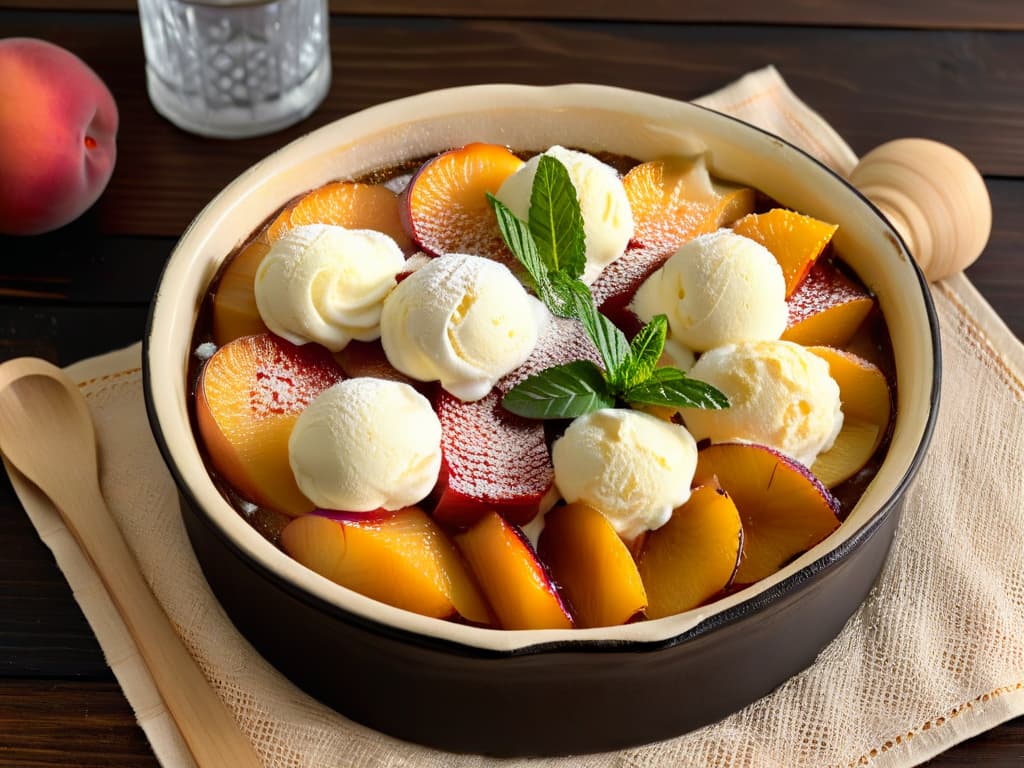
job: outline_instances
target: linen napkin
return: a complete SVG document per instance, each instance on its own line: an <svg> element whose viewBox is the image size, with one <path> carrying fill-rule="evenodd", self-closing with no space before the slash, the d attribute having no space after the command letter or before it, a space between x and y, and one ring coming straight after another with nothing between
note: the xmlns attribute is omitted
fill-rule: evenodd
<svg viewBox="0 0 1024 768"><path fill-rule="evenodd" d="M502 760L441 752L393 739L350 721L302 693L265 662L235 630L208 589L192 553L179 514L175 488L150 435L142 399L139 345L73 365L67 372L80 383L96 419L106 497L150 584L194 656L269 766L455 766L459 768L494 766L744 766L911 766L1024 711L1024 506L1024 480L1019 457L1024 455L1024 349L962 274L931 287L940 320L944 361L942 404L931 450L908 497L892 553L873 592L814 665L742 711L683 737L624 751L550 760ZM21 478L13 478L18 495L68 580L156 754L163 766L189 766L193 763L102 584L49 503ZM843 174L857 162L853 152L819 116L795 97L773 67L750 74L700 102L759 125L799 145Z"/></svg>

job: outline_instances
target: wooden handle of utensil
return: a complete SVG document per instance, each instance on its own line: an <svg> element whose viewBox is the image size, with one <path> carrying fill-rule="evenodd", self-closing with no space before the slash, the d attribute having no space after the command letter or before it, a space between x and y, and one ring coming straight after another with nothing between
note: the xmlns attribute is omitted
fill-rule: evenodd
<svg viewBox="0 0 1024 768"><path fill-rule="evenodd" d="M254 749L187 649L149 587L97 487L94 493L80 498L73 517L65 515L65 520L82 549L88 554L136 643L169 712L178 726L199 768L246 768L263 765Z"/></svg>
<svg viewBox="0 0 1024 768"><path fill-rule="evenodd" d="M851 183L879 208L897 230L928 279L934 281L963 270L979 257L989 238L992 216L991 202L983 179L977 169L963 154L949 146L927 139L909 138L886 143L866 154L850 174Z"/></svg>

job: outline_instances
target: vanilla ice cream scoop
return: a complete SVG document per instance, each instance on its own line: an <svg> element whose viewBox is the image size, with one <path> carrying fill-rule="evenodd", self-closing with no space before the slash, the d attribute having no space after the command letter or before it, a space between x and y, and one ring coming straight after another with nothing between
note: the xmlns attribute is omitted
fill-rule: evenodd
<svg viewBox="0 0 1024 768"><path fill-rule="evenodd" d="M372 230L349 230L338 226L317 224L294 228L274 243L257 270L254 286L256 302L261 318L271 331L295 344L317 342L333 352L339 351L352 340L369 341L380 337L380 317L384 299L396 284L396 276L405 266L405 257L398 245L387 235Z"/></svg>
<svg viewBox="0 0 1024 768"><path fill-rule="evenodd" d="M589 286L604 268L623 254L633 233L634 223L631 209L621 180L615 169L588 154L555 145L542 154L553 157L564 165L577 192L584 224L586 251L586 266L581 279ZM496 195L519 219L527 221L533 182L541 154L530 159L501 185Z"/></svg>
<svg viewBox="0 0 1024 768"><path fill-rule="evenodd" d="M782 270L774 256L763 245L728 230L721 230L695 238L683 245L655 272L638 289L630 307L645 323L659 313L668 317L670 335L674 340L696 351L703 351L727 344L753 340L778 339L786 328L788 312L785 296L786 285Z"/></svg>
<svg viewBox="0 0 1024 768"><path fill-rule="evenodd" d="M439 381L445 390L464 401L476 401L487 395L497 380L523 363L536 345L539 333L550 316L542 304L527 292L507 267L489 259L465 254L448 254L436 258L403 280L386 300L381 318L381 341L389 362L402 373L421 381Z"/></svg>
<svg viewBox="0 0 1024 768"><path fill-rule="evenodd" d="M395 510L417 503L428 495L437 481L441 463L441 425L428 400L408 384L365 377L342 380L323 392L299 415L289 439L289 461L299 489L319 508L365 513L377 509Z"/></svg>
<svg viewBox="0 0 1024 768"><path fill-rule="evenodd" d="M687 426L696 439L710 438L713 443L737 441L770 446L810 468L818 454L831 448L843 424L839 387L830 375L828 363L798 344L784 341L762 341L723 346L707 352L700 357L689 373L691 377L710 383L728 396L730 407L720 410L688 408L679 410Z"/></svg>
<svg viewBox="0 0 1024 768"><path fill-rule="evenodd" d="M623 409L601 409L576 418L554 444L552 451L556 487L567 502L583 501L602 512L622 538L629 541L645 531L657 529L668 521L674 509L687 501L697 462L696 441L684 427L635 410Z"/></svg>

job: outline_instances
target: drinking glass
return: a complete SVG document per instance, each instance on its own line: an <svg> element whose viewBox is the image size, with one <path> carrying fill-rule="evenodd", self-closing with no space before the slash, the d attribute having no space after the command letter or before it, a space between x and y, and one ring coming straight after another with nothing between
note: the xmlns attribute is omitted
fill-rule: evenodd
<svg viewBox="0 0 1024 768"><path fill-rule="evenodd" d="M331 71L326 0L139 0L149 97L158 112L183 129L206 136L233 138L260 135L282 129L308 116L324 97L330 85Z"/></svg>

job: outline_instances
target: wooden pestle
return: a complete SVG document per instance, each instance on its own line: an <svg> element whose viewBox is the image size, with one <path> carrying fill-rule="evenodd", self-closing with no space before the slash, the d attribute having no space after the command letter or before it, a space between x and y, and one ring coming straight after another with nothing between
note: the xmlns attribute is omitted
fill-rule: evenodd
<svg viewBox="0 0 1024 768"><path fill-rule="evenodd" d="M867 153L850 174L849 181L887 217L904 241L929 281L936 281L965 269L979 257L989 238L992 220L991 202L983 179L977 169L963 154L949 146L928 139L910 138L888 142Z"/></svg>

